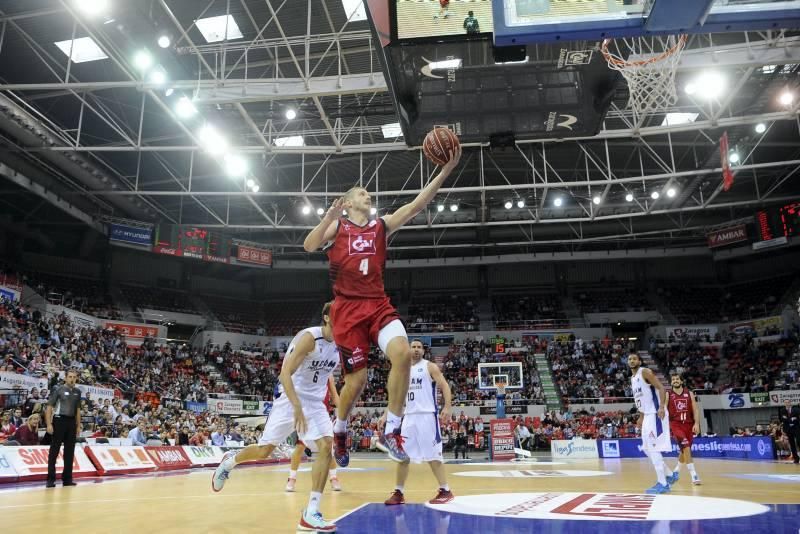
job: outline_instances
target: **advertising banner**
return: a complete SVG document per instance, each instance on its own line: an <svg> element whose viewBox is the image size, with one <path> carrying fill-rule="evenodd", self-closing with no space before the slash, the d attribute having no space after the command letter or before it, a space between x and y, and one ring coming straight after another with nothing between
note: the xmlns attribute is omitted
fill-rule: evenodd
<svg viewBox="0 0 800 534"><path fill-rule="evenodd" d="M770 394L767 392L757 392L755 393L750 393L749 395L751 403L755 405L766 404L770 404Z"/></svg>
<svg viewBox="0 0 800 534"><path fill-rule="evenodd" d="M29 390L35 387L40 390L43 389L47 389L48 382L47 378L38 378L14 373L4 372L0 372L0 389L20 389Z"/></svg>
<svg viewBox="0 0 800 534"><path fill-rule="evenodd" d="M745 393L728 393L730 394L712 395L698 395L697 400L701 405L701 410L707 410L711 409L716 410L721 409L725 410L736 409L745 409L752 408L751 398Z"/></svg>
<svg viewBox="0 0 800 534"><path fill-rule="evenodd" d="M4 274L0 273L0 285L8 289L16 292L21 293L23 288L23 284L22 280L13 274Z"/></svg>
<svg viewBox="0 0 800 534"><path fill-rule="evenodd" d="M166 408L171 409L175 409L180 410L184 408L183 403L180 399L161 397L160 404Z"/></svg>
<svg viewBox="0 0 800 534"><path fill-rule="evenodd" d="M491 442L490 453L493 461L511 460L515 457L514 446L513 421L510 419L492 419L490 422L490 438Z"/></svg>
<svg viewBox="0 0 800 534"><path fill-rule="evenodd" d="M113 242L117 242L135 245L149 248L152 244L152 236L153 232L152 228L143 228L114 223L109 225L109 240Z"/></svg>
<svg viewBox="0 0 800 534"><path fill-rule="evenodd" d="M202 413L208 409L207 403L203 402L199 402L185 401L185 408L190 411L197 413Z"/></svg>
<svg viewBox="0 0 800 534"><path fill-rule="evenodd" d="M31 480L43 480L47 478L49 446L22 446L20 447L3 447L3 454L17 474L20 481ZM96 470L88 458L83 448L76 446L74 451L73 468L73 478L95 475ZM57 478L60 478L63 468L63 448L59 453L56 464Z"/></svg>
<svg viewBox="0 0 800 534"><path fill-rule="evenodd" d="M714 325L695 325L687 326L680 325L676 326L666 326L666 334L667 338L672 337L676 339L689 338L694 338L708 336L712 339L718 332L718 327Z"/></svg>
<svg viewBox="0 0 800 534"><path fill-rule="evenodd" d="M772 406L783 406L785 400L789 400L792 405L800 404L800 390L783 391L779 391L769 391L769 399Z"/></svg>
<svg viewBox="0 0 800 534"><path fill-rule="evenodd" d="M157 337L159 332L158 327L149 325L134 323L125 323L113 321L103 321L103 328L117 330L125 336L134 338Z"/></svg>
<svg viewBox="0 0 800 534"><path fill-rule="evenodd" d="M527 406L521 405L510 405L506 404L505 409L505 413L508 415L527 415ZM480 414L483 415L494 415L497 413L497 409L496 405L494 406L484 406L479 408Z"/></svg>
<svg viewBox="0 0 800 534"><path fill-rule="evenodd" d="M191 465L195 467L202 466L215 466L220 463L225 452L221 447L213 446L183 446L182 449L191 463Z"/></svg>
<svg viewBox="0 0 800 534"><path fill-rule="evenodd" d="M555 458L575 458L586 459L590 458L594 459L599 457L597 440L590 440L577 438L572 440L551 440L551 455Z"/></svg>
<svg viewBox="0 0 800 534"><path fill-rule="evenodd" d="M17 481L18 477L16 472L12 466L10 462L4 455L4 450L8 449L4 447L0 447L0 483L9 482L13 482Z"/></svg>
<svg viewBox="0 0 800 534"><path fill-rule="evenodd" d="M240 262L250 263L265 266L272 266L272 251L267 249L262 249L241 245L237 245L237 254L236 259Z"/></svg>
<svg viewBox="0 0 800 534"><path fill-rule="evenodd" d="M13 302L20 301L20 293L4 287L0 286L0 298L4 298Z"/></svg>
<svg viewBox="0 0 800 534"><path fill-rule="evenodd" d="M156 469L156 465L142 446L122 446L118 447L106 445L91 445L84 448L86 453L95 465L100 475L113 474L123 474L152 471Z"/></svg>
<svg viewBox="0 0 800 534"><path fill-rule="evenodd" d="M742 224L718 230L706 234L708 247L713 248L724 246L747 240L747 233L745 224Z"/></svg>
<svg viewBox="0 0 800 534"><path fill-rule="evenodd" d="M182 447L176 446L161 446L159 447L145 447L146 451L157 467L159 471L164 470L187 469L191 468L192 464Z"/></svg>
<svg viewBox="0 0 800 534"><path fill-rule="evenodd" d="M94 386L90 386L81 384L77 384L77 386L81 391L82 398L86 398L87 394L90 394L90 398L96 401L103 401L106 399L113 400L115 395L113 389Z"/></svg>
<svg viewBox="0 0 800 534"><path fill-rule="evenodd" d="M768 329L772 329L780 331L782 327L782 320L781 316L773 316L747 321L742 321L729 324L730 331L736 334L752 334L754 333L759 336L764 335L764 332Z"/></svg>
<svg viewBox="0 0 800 534"><path fill-rule="evenodd" d="M250 415L260 415L261 411L260 410L260 402L256 400L255 401L251 400L242 400L242 409L243 413Z"/></svg>
<svg viewBox="0 0 800 534"><path fill-rule="evenodd" d="M696 437L692 445L691 452L693 457L708 458L736 458L752 460L774 460L774 450L772 438L768 437ZM598 443L598 450L601 458L626 458L647 457L642 450L642 439L620 439L612 440L600 439ZM673 450L663 455L675 458L679 452L677 444L673 444Z"/></svg>
<svg viewBox="0 0 800 534"><path fill-rule="evenodd" d="M243 409L242 401L238 399L208 399L208 410L213 413L224 414L241 414Z"/></svg>

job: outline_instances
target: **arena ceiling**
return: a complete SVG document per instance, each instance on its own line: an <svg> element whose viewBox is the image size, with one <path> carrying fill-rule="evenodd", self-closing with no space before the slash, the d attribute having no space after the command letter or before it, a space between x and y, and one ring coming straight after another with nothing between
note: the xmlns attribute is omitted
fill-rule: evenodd
<svg viewBox="0 0 800 534"><path fill-rule="evenodd" d="M319 220L315 211L358 182L374 193L381 214L412 198L436 170L398 137L384 137L383 126L398 122L367 21L348 20L341 0L108 0L105 12L88 15L77 0L5 0L0 7L0 125L3 225L36 232L37 225L88 225L99 230L112 219L205 225L250 241L272 245L281 256L301 257L303 236ZM682 91L671 113L689 114L690 122L665 126L665 113L636 118L626 109L627 91L621 83L599 135L593 138L523 142L502 151L485 146L466 146L462 163L429 209L393 238L393 258L411 258L558 251L685 247L704 243L707 228L752 216L758 207L797 198L800 157L799 83L800 37L788 31L692 36L677 78L680 89L700 72L716 69L725 79L721 95L707 102ZM732 189L723 192L718 139L726 130L739 157ZM234 21L243 37L209 42L196 21L213 17ZM229 178L223 153L247 162L246 177ZM201 127L211 124L224 141L211 137L211 146L222 153L211 156ZM147 48L154 62L145 75L137 64L137 52ZM194 103L195 115L180 117L175 107L182 96ZM69 51L106 56L96 60L69 62ZM779 95L788 90L796 94L792 103L780 104ZM172 39L167 49L155 44L162 34ZM552 54L554 48L540 45L537 54ZM154 69L163 72L166 81L152 79ZM285 115L290 108L298 115L291 121ZM83 49L87 37L96 47Z"/></svg>

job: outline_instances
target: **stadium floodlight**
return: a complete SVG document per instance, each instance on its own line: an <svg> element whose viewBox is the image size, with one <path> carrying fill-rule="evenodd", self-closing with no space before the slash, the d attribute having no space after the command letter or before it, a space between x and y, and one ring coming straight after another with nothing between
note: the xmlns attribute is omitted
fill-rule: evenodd
<svg viewBox="0 0 800 534"><path fill-rule="evenodd" d="M450 205L450 210L451 212L455 212L458 211L459 207L457 203L456 205L455 203Z"/></svg>
<svg viewBox="0 0 800 534"><path fill-rule="evenodd" d="M162 85L166 82L167 78L166 72L163 69L159 68L152 71L149 76L150 82L156 85Z"/></svg>
<svg viewBox="0 0 800 534"><path fill-rule="evenodd" d="M563 203L563 201L562 197L559 196L554 199L553 203L555 207L561 207Z"/></svg>
<svg viewBox="0 0 800 534"><path fill-rule="evenodd" d="M171 39L169 35L163 34L158 38L157 42L158 46L165 49L169 47L171 44Z"/></svg>
<svg viewBox="0 0 800 534"><path fill-rule="evenodd" d="M309 215L311 212L311 207L307 205L303 205L301 210L303 215Z"/></svg>
<svg viewBox="0 0 800 534"><path fill-rule="evenodd" d="M596 205L600 205L602 201L601 197L599 196L594 196L593 199L593 203Z"/></svg>
<svg viewBox="0 0 800 534"><path fill-rule="evenodd" d="M72 40L59 41L53 44L57 47L75 63L80 63L105 59L109 58L100 48L92 38L88 37L83 37Z"/></svg>
<svg viewBox="0 0 800 534"><path fill-rule="evenodd" d="M734 164L739 163L740 159L740 156L738 152L734 151L732 151L729 156L729 161Z"/></svg>
<svg viewBox="0 0 800 534"><path fill-rule="evenodd" d="M224 138L212 125L208 124L203 126L198 133L199 140L204 149L211 155L220 155L226 152L228 147L228 143Z"/></svg>
<svg viewBox="0 0 800 534"><path fill-rule="evenodd" d="M766 130L767 129L766 124L762 123L760 123L755 126L755 131L760 134L764 133Z"/></svg>
<svg viewBox="0 0 800 534"><path fill-rule="evenodd" d="M208 17L197 20L195 24L198 29L205 39L207 43L220 42L218 41L240 39L244 37L241 31L232 15L219 15L221 16Z"/></svg>
<svg viewBox="0 0 800 534"><path fill-rule="evenodd" d="M139 50L134 56L133 61L135 66L141 71L145 71L149 69L153 63L153 58L151 54L146 50Z"/></svg>
<svg viewBox="0 0 800 534"><path fill-rule="evenodd" d="M175 106L175 110L178 116L185 119L192 117L192 116L198 112L191 100L183 95L178 101Z"/></svg>
<svg viewBox="0 0 800 534"><path fill-rule="evenodd" d="M293 120L297 117L297 112L292 108L288 108L285 113L286 119L289 120Z"/></svg>
<svg viewBox="0 0 800 534"><path fill-rule="evenodd" d="M252 192L256 193L259 192L260 188L261 187L257 184L255 184L252 188Z"/></svg>
<svg viewBox="0 0 800 534"><path fill-rule="evenodd" d="M779 99L779 103L784 106L790 106L794 100L794 96L792 92L786 90L780 94Z"/></svg>
<svg viewBox="0 0 800 534"><path fill-rule="evenodd" d="M629 193L627 193L625 197L625 199L627 202L631 202L635 199L634 198L633 194Z"/></svg>
<svg viewBox="0 0 800 534"><path fill-rule="evenodd" d="M437 207L437 212L443 212L445 208L446 207L442 204L438 204Z"/></svg>
<svg viewBox="0 0 800 534"><path fill-rule="evenodd" d="M511 201L509 200L505 202L504 206L507 210L511 209L513 205Z"/></svg>
<svg viewBox="0 0 800 534"><path fill-rule="evenodd" d="M517 202L517 207L521 209L525 207L525 200L523 199L519 199Z"/></svg>
<svg viewBox="0 0 800 534"><path fill-rule="evenodd" d="M325 211L325 210L321 207L316 210L317 215L320 216L324 215Z"/></svg>
<svg viewBox="0 0 800 534"><path fill-rule="evenodd" d="M170 96L174 93L174 88L170 87L165 90L165 96L169 97Z"/></svg>
<svg viewBox="0 0 800 534"><path fill-rule="evenodd" d="M659 192L657 191L653 191L650 196L653 200L657 200L660 196Z"/></svg>
<svg viewBox="0 0 800 534"><path fill-rule="evenodd" d="M93 16L105 13L108 9L108 0L76 0L75 3L76 7L86 15Z"/></svg>
<svg viewBox="0 0 800 534"><path fill-rule="evenodd" d="M725 89L726 81L722 75L714 71L708 71L703 73L693 80L686 84L685 88L685 92L690 95L696 95L704 99L710 100L715 99L722 95Z"/></svg>
<svg viewBox="0 0 800 534"><path fill-rule="evenodd" d="M255 181L253 179L249 179L246 181L246 185L247 187L253 189L251 188L255 185Z"/></svg>
<svg viewBox="0 0 800 534"><path fill-rule="evenodd" d="M676 196L677 192L675 188L674 187L670 187L667 191L667 195L669 198L673 198Z"/></svg>
<svg viewBox="0 0 800 534"><path fill-rule="evenodd" d="M230 154L225 157L225 168L228 175L232 177L240 177L246 174L249 166L247 160L238 155ZM247 187L252 187L254 180L247 180Z"/></svg>

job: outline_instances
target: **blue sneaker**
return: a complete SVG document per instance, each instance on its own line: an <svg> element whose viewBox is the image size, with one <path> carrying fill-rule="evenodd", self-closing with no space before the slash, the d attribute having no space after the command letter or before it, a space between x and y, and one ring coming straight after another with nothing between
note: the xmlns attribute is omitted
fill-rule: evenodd
<svg viewBox="0 0 800 534"><path fill-rule="evenodd" d="M342 468L349 466L349 453L346 446L347 436L347 432L339 432L341 433L334 432L333 447L333 452L334 458L338 466Z"/></svg>
<svg viewBox="0 0 800 534"><path fill-rule="evenodd" d="M646 494L662 494L670 492L670 488L669 484L665 485L660 485L662 484L658 483L645 491Z"/></svg>
<svg viewBox="0 0 800 534"><path fill-rule="evenodd" d="M224 454L221 462L217 467L212 476L212 490L215 492L220 492L223 488L228 478L231 471L236 465L232 463L233 459L236 455L236 451L229 451Z"/></svg>
<svg viewBox="0 0 800 534"><path fill-rule="evenodd" d="M399 463L409 463L409 458L403 447L403 438L400 433L400 429L396 429L390 434L381 433L376 444L377 448L387 453L390 459Z"/></svg>
<svg viewBox="0 0 800 534"><path fill-rule="evenodd" d="M679 472L675 471L672 475L666 477L667 484L670 486L674 485L680 478Z"/></svg>

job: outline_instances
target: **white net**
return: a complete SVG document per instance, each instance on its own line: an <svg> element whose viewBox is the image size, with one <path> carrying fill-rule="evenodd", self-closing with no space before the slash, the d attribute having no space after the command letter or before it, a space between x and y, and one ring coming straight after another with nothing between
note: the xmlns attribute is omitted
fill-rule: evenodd
<svg viewBox="0 0 800 534"><path fill-rule="evenodd" d="M676 70L687 39L685 35L671 36L640 37L608 40L603 42L601 50L610 68L621 72L628 84L629 92L629 106L637 116L665 110L677 102L677 95L675 83Z"/></svg>

